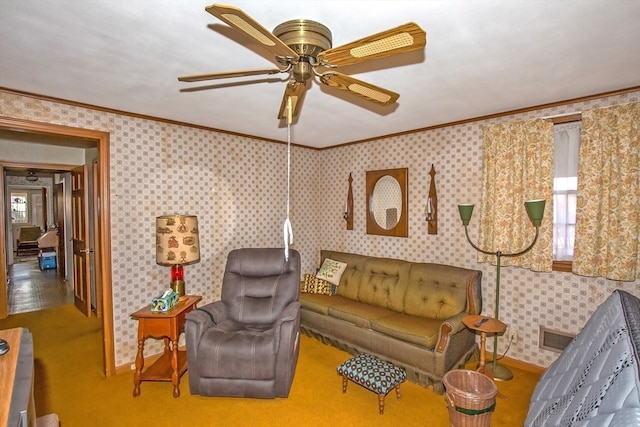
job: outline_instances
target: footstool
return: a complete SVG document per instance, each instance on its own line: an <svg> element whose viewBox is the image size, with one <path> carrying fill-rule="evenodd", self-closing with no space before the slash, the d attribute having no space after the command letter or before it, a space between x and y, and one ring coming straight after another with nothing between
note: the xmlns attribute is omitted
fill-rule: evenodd
<svg viewBox="0 0 640 427"><path fill-rule="evenodd" d="M346 393L348 379L378 394L379 413L384 414L384 399L391 389L395 388L397 400L401 398L400 384L406 379L406 373L403 369L399 368L388 362L381 360L375 356L364 353L362 353L349 359L337 367L337 371L342 377L342 392Z"/></svg>

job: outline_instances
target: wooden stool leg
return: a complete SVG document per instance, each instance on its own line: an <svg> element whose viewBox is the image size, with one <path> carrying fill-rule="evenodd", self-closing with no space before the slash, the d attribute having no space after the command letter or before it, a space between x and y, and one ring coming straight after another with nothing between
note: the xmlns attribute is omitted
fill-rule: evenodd
<svg viewBox="0 0 640 427"><path fill-rule="evenodd" d="M378 395L379 413L380 414L382 415L384 412L384 406L385 396L383 395Z"/></svg>
<svg viewBox="0 0 640 427"><path fill-rule="evenodd" d="M347 377L344 375L343 374L342 381L342 392L345 393L346 393L347 389Z"/></svg>
<svg viewBox="0 0 640 427"><path fill-rule="evenodd" d="M398 400L401 399L401 393L400 384L398 384L395 388L396 392L396 396Z"/></svg>

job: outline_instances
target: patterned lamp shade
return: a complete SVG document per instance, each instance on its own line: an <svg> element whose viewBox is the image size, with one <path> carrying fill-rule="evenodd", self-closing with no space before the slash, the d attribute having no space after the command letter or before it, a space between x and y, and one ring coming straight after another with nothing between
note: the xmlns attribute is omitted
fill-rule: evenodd
<svg viewBox="0 0 640 427"><path fill-rule="evenodd" d="M158 265L171 266L171 288L180 295L180 299L186 298L183 264L185 265L196 263L200 261L199 241L197 217L188 215L169 215L156 217L156 261Z"/></svg>
<svg viewBox="0 0 640 427"><path fill-rule="evenodd" d="M156 217L156 260L157 264L166 266L194 264L200 261L200 257L198 227L197 217L190 215L168 215Z"/></svg>

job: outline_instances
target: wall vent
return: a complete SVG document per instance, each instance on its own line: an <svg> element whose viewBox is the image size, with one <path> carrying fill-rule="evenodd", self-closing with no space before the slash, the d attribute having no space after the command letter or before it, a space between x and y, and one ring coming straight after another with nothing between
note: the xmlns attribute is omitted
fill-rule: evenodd
<svg viewBox="0 0 640 427"><path fill-rule="evenodd" d="M575 334L551 330L540 325L539 348L552 351L559 353L561 353L573 339L575 336Z"/></svg>

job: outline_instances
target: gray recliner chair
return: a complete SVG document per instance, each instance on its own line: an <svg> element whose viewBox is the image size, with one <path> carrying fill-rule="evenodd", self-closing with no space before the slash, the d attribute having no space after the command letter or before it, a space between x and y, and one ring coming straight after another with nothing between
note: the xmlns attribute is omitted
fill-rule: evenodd
<svg viewBox="0 0 640 427"><path fill-rule="evenodd" d="M289 260L285 261L283 248L246 248L231 251L228 256L222 286L221 300L205 305L190 312L186 317L185 336L187 352L190 393L207 396L218 396L264 398L287 397L294 377L299 351L299 328L300 320L298 294L300 275L300 256L297 251L289 249Z"/></svg>

